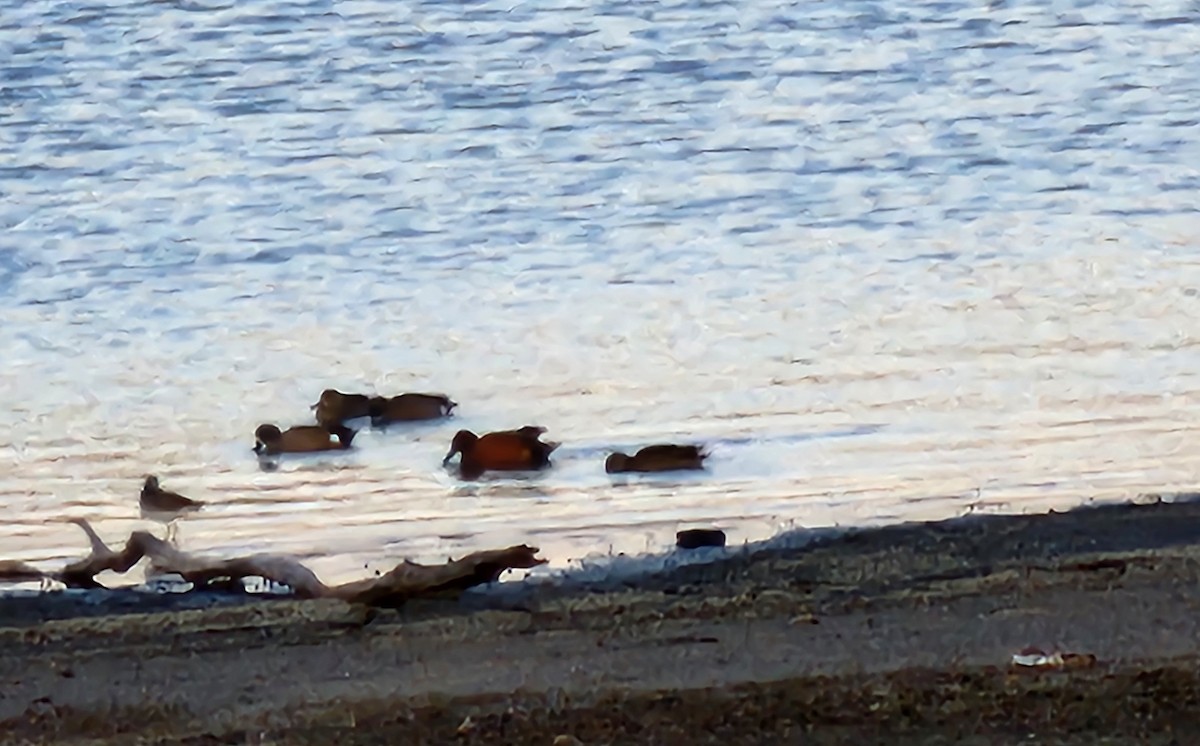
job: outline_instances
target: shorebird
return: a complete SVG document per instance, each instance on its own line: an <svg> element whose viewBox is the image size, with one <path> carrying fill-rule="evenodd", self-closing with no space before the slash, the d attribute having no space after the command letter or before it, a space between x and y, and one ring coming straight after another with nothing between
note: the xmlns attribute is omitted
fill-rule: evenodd
<svg viewBox="0 0 1200 746"><path fill-rule="evenodd" d="M162 523L167 526L167 541L172 541L175 534L175 522L184 515L201 509L205 503L187 497L175 492L162 489L156 476L147 474L140 494L139 503L142 518Z"/></svg>

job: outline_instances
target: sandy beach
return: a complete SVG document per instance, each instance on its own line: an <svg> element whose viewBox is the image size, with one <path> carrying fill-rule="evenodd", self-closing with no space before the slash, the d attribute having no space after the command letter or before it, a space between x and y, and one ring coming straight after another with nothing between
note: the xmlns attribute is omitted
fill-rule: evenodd
<svg viewBox="0 0 1200 746"><path fill-rule="evenodd" d="M0 731L4 743L674 744L845 743L936 744L1047 743L1051 744L1184 743L1200 728L1200 627L1200 502L1176 497L1039 516L987 516L852 532L795 549L752 549L712 563L603 584L505 584L503 592L470 593L460 601L418 601L401 610L377 609L335 601L241 600L216 605L114 592L89 605L65 594L0 598ZM1030 646L1080 656L1047 668L1013 665L1013 655Z"/></svg>

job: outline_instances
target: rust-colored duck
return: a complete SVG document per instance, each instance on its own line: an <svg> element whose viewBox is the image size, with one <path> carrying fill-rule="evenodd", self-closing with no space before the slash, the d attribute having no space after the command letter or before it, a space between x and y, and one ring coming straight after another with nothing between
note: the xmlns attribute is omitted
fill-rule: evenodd
<svg viewBox="0 0 1200 746"><path fill-rule="evenodd" d="M256 430L254 451L262 455L273 455L283 453L303 453L349 449L356 432L341 425L319 426L295 426L282 431L275 424L262 424Z"/></svg>
<svg viewBox="0 0 1200 746"><path fill-rule="evenodd" d="M696 470L704 468L704 459L709 455L699 446L691 445L660 444L644 447L632 456L619 452L615 452L608 456L605 463L605 470L609 473L638 472L658 472L682 470Z"/></svg>
<svg viewBox="0 0 1200 746"><path fill-rule="evenodd" d="M396 422L428 420L449 416L457 403L444 394L424 393L405 393L392 397L371 397L368 404L368 411L373 425L382 426Z"/></svg>
<svg viewBox="0 0 1200 746"><path fill-rule="evenodd" d="M468 430L460 430L454 437L449 451L443 461L446 466L456 454L461 454L460 472L464 477L473 478L488 470L507 471L516 471L542 469L550 464L549 456L560 444L551 442L542 442L539 437L546 432L546 428L528 425L515 430L490 432L480 436Z"/></svg>

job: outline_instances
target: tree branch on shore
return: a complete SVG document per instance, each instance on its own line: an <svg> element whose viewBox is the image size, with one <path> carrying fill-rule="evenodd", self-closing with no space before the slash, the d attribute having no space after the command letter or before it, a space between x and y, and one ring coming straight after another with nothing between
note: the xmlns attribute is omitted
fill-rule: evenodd
<svg viewBox="0 0 1200 746"><path fill-rule="evenodd" d="M302 598L330 598L374 606L395 606L413 598L457 594L470 587L495 581L506 569L528 569L546 562L535 556L539 548L519 545L497 550L480 551L439 565L425 565L404 561L384 575L328 587L308 568L293 558L279 555L259 554L228 559L197 556L183 552L145 531L134 531L120 551L114 551L95 532L85 519L70 519L86 533L91 545L91 554L55 572L44 572L23 562L0 560L0 582L24 582L38 580L56 580L71 588L102 588L94 577L104 571L127 572L143 558L148 558L155 572L178 575L198 588L212 585L218 581L239 581L244 578L256 577L291 588L295 596Z"/></svg>

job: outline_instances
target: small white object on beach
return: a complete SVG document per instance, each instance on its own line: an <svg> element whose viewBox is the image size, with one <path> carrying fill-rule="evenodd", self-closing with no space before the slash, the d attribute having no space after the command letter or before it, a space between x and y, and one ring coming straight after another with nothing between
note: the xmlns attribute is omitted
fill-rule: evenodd
<svg viewBox="0 0 1200 746"><path fill-rule="evenodd" d="M1038 648L1032 647L1028 647L1013 655L1012 660L1015 665L1039 667L1054 667L1063 666L1064 660L1061 653L1049 653Z"/></svg>
<svg viewBox="0 0 1200 746"><path fill-rule="evenodd" d="M1049 652L1036 647L1027 647L1012 656L1013 665L1037 668L1089 668L1098 664L1097 657L1092 654Z"/></svg>

